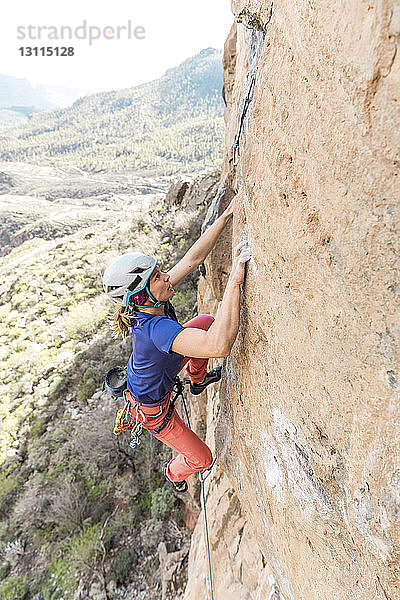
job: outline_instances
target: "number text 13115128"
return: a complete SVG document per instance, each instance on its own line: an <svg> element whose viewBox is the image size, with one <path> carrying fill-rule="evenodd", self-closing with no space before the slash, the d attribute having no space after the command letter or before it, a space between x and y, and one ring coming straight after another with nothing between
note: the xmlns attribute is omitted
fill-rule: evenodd
<svg viewBox="0 0 400 600"><path fill-rule="evenodd" d="M32 47L28 46L26 47L20 47L19 50L20 55L29 57L32 56L49 56L47 57L56 56L75 56L75 51L74 47L43 47Z"/></svg>

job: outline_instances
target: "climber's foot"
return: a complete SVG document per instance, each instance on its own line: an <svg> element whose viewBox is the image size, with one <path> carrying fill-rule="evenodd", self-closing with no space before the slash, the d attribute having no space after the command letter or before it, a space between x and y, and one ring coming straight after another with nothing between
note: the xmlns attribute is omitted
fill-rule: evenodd
<svg viewBox="0 0 400 600"><path fill-rule="evenodd" d="M194 395L198 395L202 393L208 385L209 385L220 380L221 378L222 367L220 366L207 373L202 383L194 382L190 384L190 392Z"/></svg>
<svg viewBox="0 0 400 600"><path fill-rule="evenodd" d="M171 481L167 475L167 469L169 462L164 462L162 465L162 471L167 481L173 488L177 493L183 493L187 491L188 489L188 485L186 480L175 482Z"/></svg>

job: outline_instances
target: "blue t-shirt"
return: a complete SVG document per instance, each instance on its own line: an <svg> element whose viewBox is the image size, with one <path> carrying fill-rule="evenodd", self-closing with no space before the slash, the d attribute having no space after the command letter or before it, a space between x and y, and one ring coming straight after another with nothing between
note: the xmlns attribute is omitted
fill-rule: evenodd
<svg viewBox="0 0 400 600"><path fill-rule="evenodd" d="M132 343L133 350L127 366L128 387L132 394L142 403L155 403L163 398L171 391L183 360L184 356L169 350L175 338L184 328L177 320L173 306L168 302L165 306L166 316L152 315L136 310L135 315L136 322L132 329L133 338Z"/></svg>

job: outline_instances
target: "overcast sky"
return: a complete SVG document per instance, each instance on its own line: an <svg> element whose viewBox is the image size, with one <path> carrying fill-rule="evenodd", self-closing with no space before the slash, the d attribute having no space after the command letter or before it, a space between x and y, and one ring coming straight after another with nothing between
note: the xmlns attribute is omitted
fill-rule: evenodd
<svg viewBox="0 0 400 600"><path fill-rule="evenodd" d="M167 68L173 67L204 48L212 47L221 49L233 21L229 0L125 0L116 0L106 3L96 0L69 0L62 3L55 0L16 0L9 3L3 13L0 25L0 73L29 79L30 81L96 91L132 86L161 76ZM22 46L42 47L53 46L74 46L75 55L62 57L21 57L18 49ZM48 39L60 35L60 26L75 28L81 26L78 35L84 36L83 22L86 21L86 38L89 34L89 27L99 27L102 39L94 40L89 46L89 40ZM127 39L129 19L131 23L131 39ZM41 39L37 39L39 33L38 26L42 27ZM121 40L116 39L118 25ZM64 29L64 36L69 35L69 29ZM93 38L98 34L97 29L93 29ZM30 34L36 39L28 39L30 25Z"/></svg>

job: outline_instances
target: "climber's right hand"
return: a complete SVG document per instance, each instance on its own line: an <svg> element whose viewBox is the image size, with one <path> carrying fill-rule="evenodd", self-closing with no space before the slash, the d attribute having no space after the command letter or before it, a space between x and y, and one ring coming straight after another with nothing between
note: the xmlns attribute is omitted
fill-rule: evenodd
<svg viewBox="0 0 400 600"><path fill-rule="evenodd" d="M237 195L235 195L230 202L230 203L224 211L221 216L228 217L232 216L234 212L235 207L237 203Z"/></svg>
<svg viewBox="0 0 400 600"><path fill-rule="evenodd" d="M233 253L233 259L232 268L229 280L231 284L239 285L243 283L245 275L245 264L252 256L251 250L249 246L247 241L244 240L235 246Z"/></svg>

